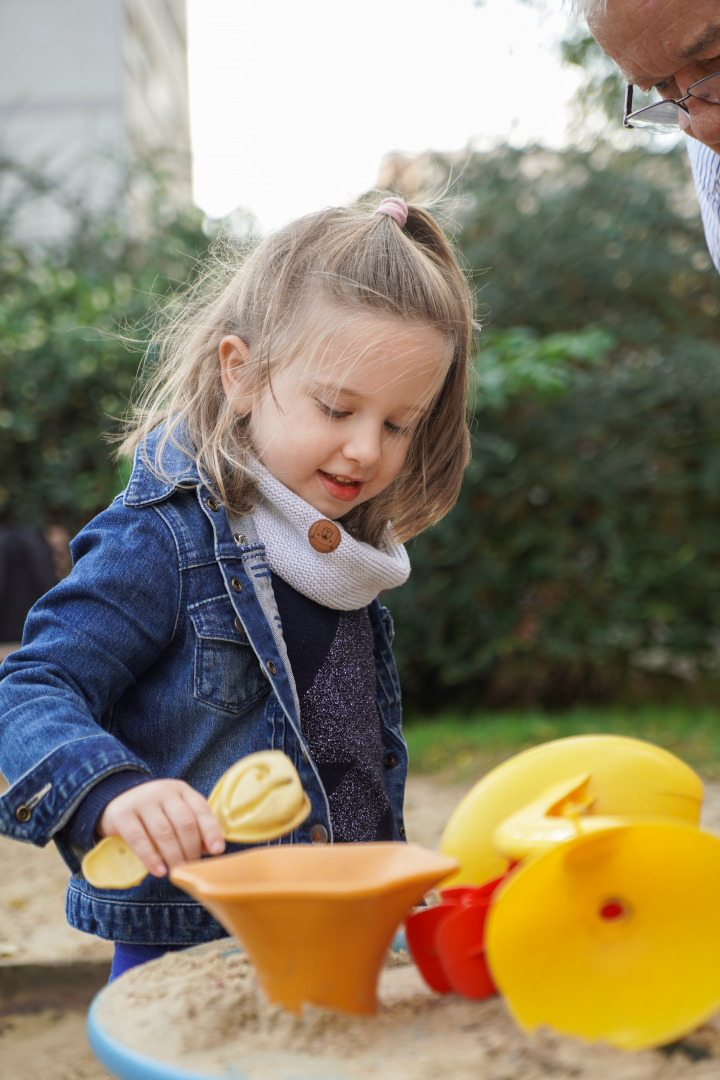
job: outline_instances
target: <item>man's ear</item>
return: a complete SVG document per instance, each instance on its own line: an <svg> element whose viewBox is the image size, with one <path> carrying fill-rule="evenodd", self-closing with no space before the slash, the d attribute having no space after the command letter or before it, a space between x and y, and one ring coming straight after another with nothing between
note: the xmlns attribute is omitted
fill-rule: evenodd
<svg viewBox="0 0 720 1080"><path fill-rule="evenodd" d="M222 339L219 346L219 355L222 385L227 398L232 407L241 415L250 414L252 406L252 383L250 367L250 351L246 342L236 335L229 335Z"/></svg>

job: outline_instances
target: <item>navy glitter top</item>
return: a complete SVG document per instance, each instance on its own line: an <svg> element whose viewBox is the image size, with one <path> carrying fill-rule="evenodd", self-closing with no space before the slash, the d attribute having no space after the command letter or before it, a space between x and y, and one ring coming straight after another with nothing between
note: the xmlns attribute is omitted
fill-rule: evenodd
<svg viewBox="0 0 720 1080"><path fill-rule="evenodd" d="M393 815L383 781L382 750L379 716L376 701L376 681L372 634L367 608L350 611L332 610L302 595L275 574L271 576L290 664L300 701L302 728L328 798L335 842L367 842L393 839ZM104 778L87 795L63 830L71 843L81 851L91 848L97 823L107 803L125 790L148 780L144 775L123 770Z"/></svg>
<svg viewBox="0 0 720 1080"><path fill-rule="evenodd" d="M350 611L339 611L327 608L299 593L274 573L272 581L290 663L300 702L302 730L328 796L334 838L337 843L393 840L393 820L391 807L383 782L382 751L379 716L376 701L376 680L371 627L367 608Z"/></svg>

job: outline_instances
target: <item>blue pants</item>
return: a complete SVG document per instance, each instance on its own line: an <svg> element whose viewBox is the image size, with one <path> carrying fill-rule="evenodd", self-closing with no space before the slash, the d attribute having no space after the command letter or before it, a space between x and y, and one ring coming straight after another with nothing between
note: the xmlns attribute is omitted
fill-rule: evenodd
<svg viewBox="0 0 720 1080"><path fill-rule="evenodd" d="M116 943L109 982L111 982L120 975L131 968L158 958L170 951L178 951L188 946L180 945L165 945L161 946L145 945L138 945L123 943Z"/></svg>

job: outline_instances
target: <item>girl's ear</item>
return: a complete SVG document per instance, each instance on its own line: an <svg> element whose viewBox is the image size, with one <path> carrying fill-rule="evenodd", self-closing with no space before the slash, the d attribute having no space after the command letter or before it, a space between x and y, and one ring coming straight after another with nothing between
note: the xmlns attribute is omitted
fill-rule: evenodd
<svg viewBox="0 0 720 1080"><path fill-rule="evenodd" d="M250 351L246 342L236 335L229 335L222 339L219 346L219 355L222 385L226 396L233 409L241 415L250 414L252 406L252 382L250 366Z"/></svg>

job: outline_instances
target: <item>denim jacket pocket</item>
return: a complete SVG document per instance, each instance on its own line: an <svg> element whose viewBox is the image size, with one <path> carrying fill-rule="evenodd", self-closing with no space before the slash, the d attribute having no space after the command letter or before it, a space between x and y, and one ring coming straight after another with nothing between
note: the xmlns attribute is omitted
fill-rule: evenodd
<svg viewBox="0 0 720 1080"><path fill-rule="evenodd" d="M192 605L188 610L195 632L194 679L194 696L197 700L228 712L237 713L243 711L254 702L268 693L268 684L243 628L237 629L233 607L225 595Z"/></svg>

